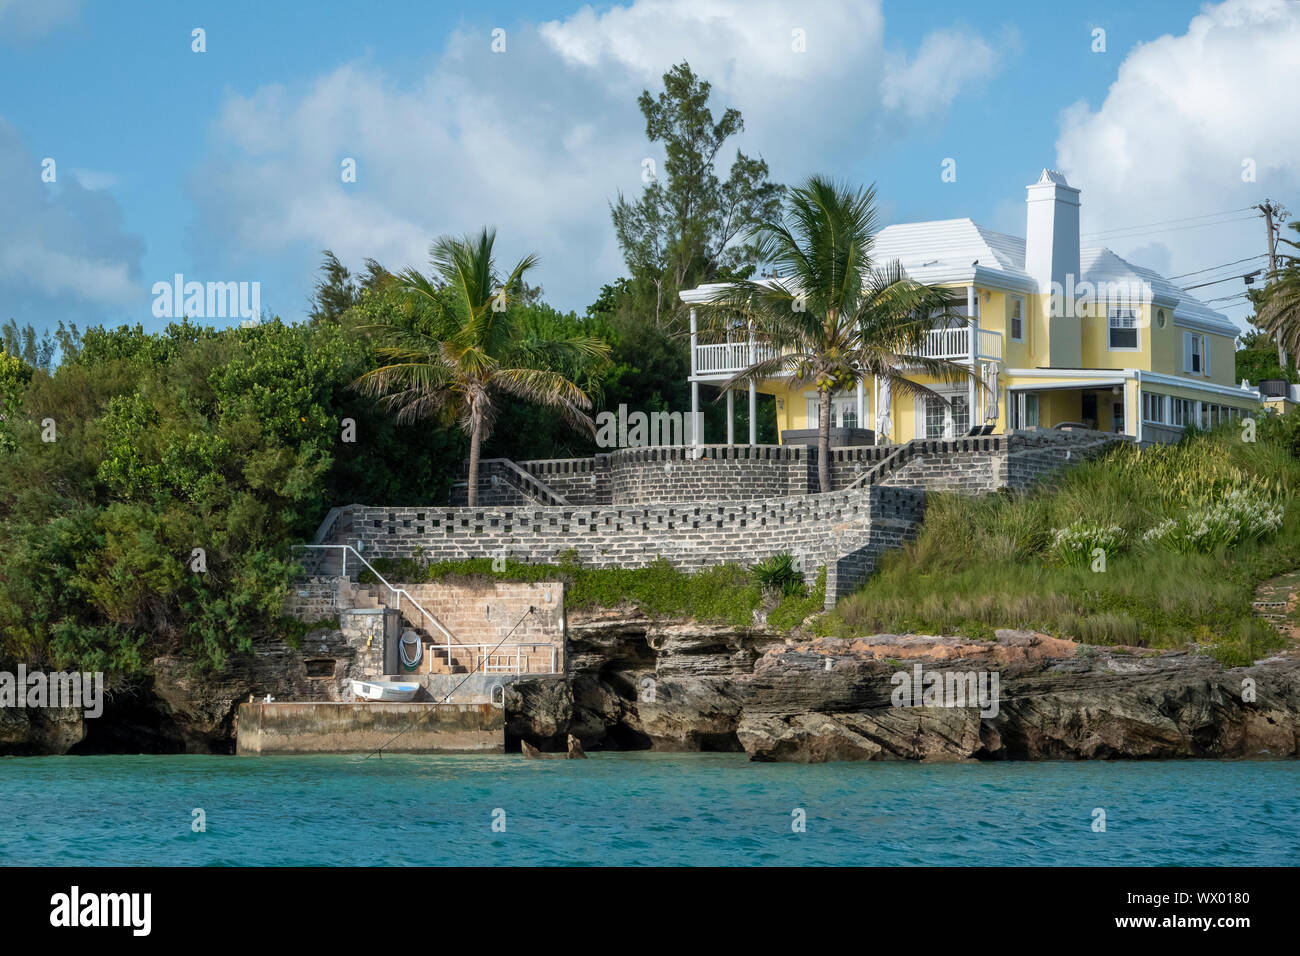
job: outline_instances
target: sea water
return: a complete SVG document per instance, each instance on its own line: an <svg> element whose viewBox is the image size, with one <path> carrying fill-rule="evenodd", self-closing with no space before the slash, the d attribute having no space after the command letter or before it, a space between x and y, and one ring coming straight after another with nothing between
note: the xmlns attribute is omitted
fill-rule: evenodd
<svg viewBox="0 0 1300 956"><path fill-rule="evenodd" d="M196 756L0 758L0 864L17 865L1294 865L1300 862L1300 761L1039 762L932 765L907 763L759 764L733 754L595 753L586 760L530 760L517 755L234 757Z"/></svg>

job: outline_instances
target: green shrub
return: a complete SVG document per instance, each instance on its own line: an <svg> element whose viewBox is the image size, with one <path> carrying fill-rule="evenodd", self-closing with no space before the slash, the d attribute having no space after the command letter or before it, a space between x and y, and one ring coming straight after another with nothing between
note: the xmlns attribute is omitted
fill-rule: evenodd
<svg viewBox="0 0 1300 956"><path fill-rule="evenodd" d="M775 593L788 597L805 595L807 590L804 584L802 574L793 555L788 552L781 552L753 565L751 571L761 590L768 593Z"/></svg>

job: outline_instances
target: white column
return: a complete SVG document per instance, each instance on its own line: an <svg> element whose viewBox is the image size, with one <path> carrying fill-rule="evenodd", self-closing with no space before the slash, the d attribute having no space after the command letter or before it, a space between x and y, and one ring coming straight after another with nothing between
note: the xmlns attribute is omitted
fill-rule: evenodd
<svg viewBox="0 0 1300 956"><path fill-rule="evenodd" d="M734 445L734 389L728 388L726 392L727 428L727 442L728 446Z"/></svg>
<svg viewBox="0 0 1300 956"><path fill-rule="evenodd" d="M968 383L968 410L972 426L977 421L976 412L977 385L975 379L977 368L978 321L975 314L977 293L973 283L967 290L968 324L968 360L971 374Z"/></svg>
<svg viewBox="0 0 1300 956"><path fill-rule="evenodd" d="M697 371L697 321L696 308L692 306L689 313L690 329L690 365L691 387L691 435L690 442L694 447L702 444L703 423L699 413L699 386L695 378Z"/></svg>
<svg viewBox="0 0 1300 956"><path fill-rule="evenodd" d="M752 446L756 444L756 386L752 380L748 386L749 411L748 432L749 444Z"/></svg>
<svg viewBox="0 0 1300 956"><path fill-rule="evenodd" d="M865 408L864 389L862 381L860 377L856 385L856 399L858 428L866 428L865 415Z"/></svg>
<svg viewBox="0 0 1300 956"><path fill-rule="evenodd" d="M697 356L696 352L697 340L697 324L696 309L692 307L689 314L690 328L690 373L693 379L697 372Z"/></svg>

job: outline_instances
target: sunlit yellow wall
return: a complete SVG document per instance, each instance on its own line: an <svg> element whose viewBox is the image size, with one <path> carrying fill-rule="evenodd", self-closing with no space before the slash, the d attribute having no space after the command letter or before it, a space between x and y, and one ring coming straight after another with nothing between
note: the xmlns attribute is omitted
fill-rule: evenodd
<svg viewBox="0 0 1300 956"><path fill-rule="evenodd" d="M1153 330L1150 322L1149 307L1144 306L1139 309L1137 350L1113 350L1109 349L1109 315L1105 303L1094 303L1081 307L1082 317L1082 366L1088 368L1130 368L1151 369L1153 342ZM1162 343L1170 331L1167 327L1162 335Z"/></svg>

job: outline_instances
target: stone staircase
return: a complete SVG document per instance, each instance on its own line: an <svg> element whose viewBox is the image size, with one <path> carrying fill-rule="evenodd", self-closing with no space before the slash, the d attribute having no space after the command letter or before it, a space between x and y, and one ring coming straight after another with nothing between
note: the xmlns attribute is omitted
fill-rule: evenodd
<svg viewBox="0 0 1300 956"><path fill-rule="evenodd" d="M1294 571L1263 582L1258 586L1252 605L1255 612L1268 622L1284 637L1293 642L1300 640L1300 571Z"/></svg>
<svg viewBox="0 0 1300 956"><path fill-rule="evenodd" d="M494 505L508 502L544 506L564 506L568 504L568 499L509 458L482 459L479 464L479 501ZM453 505L463 506L467 499L467 478L463 475L453 488Z"/></svg>
<svg viewBox="0 0 1300 956"><path fill-rule="evenodd" d="M430 674L463 674L468 672L472 662L467 652L458 652L454 645L449 656L442 634L432 635L424 625L421 614L413 608L394 608L401 612L405 631L412 630L419 636L423 645L423 655L417 671L409 673ZM341 596L351 607L359 609L376 609L394 607L389 603L387 590L382 584L365 584L348 580L340 586L346 590Z"/></svg>

